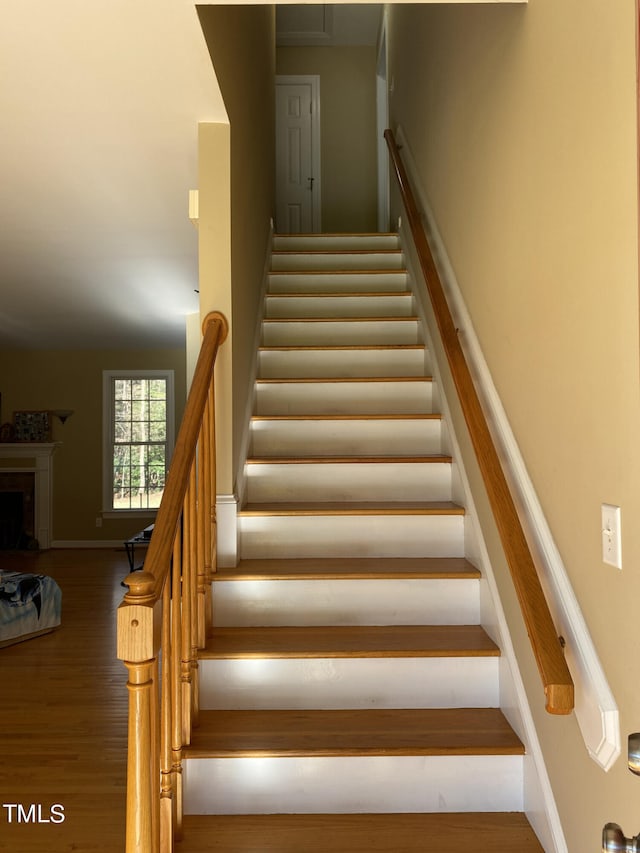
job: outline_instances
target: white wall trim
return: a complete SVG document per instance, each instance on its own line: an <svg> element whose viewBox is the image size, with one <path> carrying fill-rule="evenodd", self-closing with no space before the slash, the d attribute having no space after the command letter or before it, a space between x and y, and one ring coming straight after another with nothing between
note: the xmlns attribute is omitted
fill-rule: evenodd
<svg viewBox="0 0 640 853"><path fill-rule="evenodd" d="M41 549L45 550L51 547L52 531L53 499L53 455L62 442L36 443L6 443L0 444L0 458L8 460L20 460L33 464L21 464L14 467L9 466L0 468L0 473L34 473L34 536L38 542Z"/></svg>
<svg viewBox="0 0 640 853"><path fill-rule="evenodd" d="M218 567L225 568L236 567L238 560L238 524L237 519L238 501L235 495L225 495L217 494L216 499L217 562Z"/></svg>
<svg viewBox="0 0 640 853"><path fill-rule="evenodd" d="M557 630L566 640L565 656L575 684L575 714L589 755L605 771L611 768L621 752L618 709L557 547L553 538L489 371L432 211L420 184L417 170L402 129L398 128L396 136L403 149L402 154L418 203L426 221L428 236L462 346L475 379L477 389L487 416L528 540L541 571L541 580Z"/></svg>

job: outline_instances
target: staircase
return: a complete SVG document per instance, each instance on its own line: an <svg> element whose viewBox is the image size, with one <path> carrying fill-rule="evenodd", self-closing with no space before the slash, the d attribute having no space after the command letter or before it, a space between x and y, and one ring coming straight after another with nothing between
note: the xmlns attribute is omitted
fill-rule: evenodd
<svg viewBox="0 0 640 853"><path fill-rule="evenodd" d="M219 570L214 585L214 625L200 659L200 721L185 755L184 785L185 811L183 851L323 851L506 851L520 853L543 850L523 814L523 746L499 709L499 650L480 625L480 574L464 557L464 508L452 501L452 461L430 374L429 356L395 235L275 237L259 360L244 503L239 519L241 561L236 568Z"/></svg>

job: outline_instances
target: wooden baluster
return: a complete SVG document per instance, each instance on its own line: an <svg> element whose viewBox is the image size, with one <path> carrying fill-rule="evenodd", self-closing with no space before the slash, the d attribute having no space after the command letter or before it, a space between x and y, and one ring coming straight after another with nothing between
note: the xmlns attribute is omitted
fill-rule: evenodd
<svg viewBox="0 0 640 853"><path fill-rule="evenodd" d="M216 506L217 496L216 461L216 441L215 418L215 380L212 374L211 384L209 392L210 430L210 439L211 455L210 462L211 504L212 557L211 580L217 569L217 510ZM212 625L212 620L207 624Z"/></svg>
<svg viewBox="0 0 640 853"><path fill-rule="evenodd" d="M161 748L160 729L160 700L159 689L160 681L158 656L152 661L152 676L153 686L151 692L151 739L152 749L150 766L152 798L151 803L153 848L154 852L160 849L160 752ZM162 606L160 602L160 611Z"/></svg>
<svg viewBox="0 0 640 853"><path fill-rule="evenodd" d="M211 471L212 449L212 411L209 391L203 419L203 441L205 452L203 461L204 493L204 542L205 562L203 568L202 586L200 590L201 602L199 609L199 648L205 647L207 629L211 622L211 612L212 608L211 597L212 553L212 492Z"/></svg>
<svg viewBox="0 0 640 853"><path fill-rule="evenodd" d="M117 616L117 655L124 663L128 671L127 685L129 697L126 823L126 853L155 853L156 829L154 818L158 800L158 776L155 776L153 755L156 745L157 726L154 717L157 710L157 658L160 637L159 626L161 602L154 603L154 576L143 571L130 574L126 580L129 590L118 609Z"/></svg>
<svg viewBox="0 0 640 853"><path fill-rule="evenodd" d="M173 650L171 646L171 586L168 580L164 586L162 600L162 628L161 647L162 675L161 680L160 751L160 850L164 853L171 853L173 846L173 801L171 738L172 732L172 714L171 675L173 668ZM175 565L171 571L176 571Z"/></svg>
<svg viewBox="0 0 640 853"><path fill-rule="evenodd" d="M174 838L179 841L182 837L183 815L182 742L181 654L180 656L182 629L182 582L183 560L183 538L179 529L174 544L173 557L172 590L172 610L171 633L172 654L171 667L172 726L171 735L171 765L172 773ZM183 526L187 510L187 498L184 499Z"/></svg>
<svg viewBox="0 0 640 853"><path fill-rule="evenodd" d="M206 486L207 474L207 460L208 456L206 418L206 405L201 427L198 445L197 462L197 519L198 547L196 608L194 616L194 644L196 648L201 648L205 645L204 626L204 598L205 584L209 575L209 569L210 561L207 555L207 538L206 533L209 522L209 510L207 502L207 490Z"/></svg>
<svg viewBox="0 0 640 853"><path fill-rule="evenodd" d="M181 661L181 696L182 742L184 746L190 743L191 738L193 698L192 667L191 615L192 597L191 593L192 577L192 569L195 563L196 556L195 533L195 469L192 465L184 506L184 520L185 524L183 549L182 584Z"/></svg>
<svg viewBox="0 0 640 853"><path fill-rule="evenodd" d="M189 621L186 627L190 648L189 658L190 668L191 693L190 718L192 727L197 727L199 714L199 686L197 652L197 623L198 573L202 558L201 541L199 529L199 508L201 504L198 480L198 463L196 458L192 467L192 480L193 484L191 525L192 535L191 560L188 568L189 580L188 594L189 602Z"/></svg>

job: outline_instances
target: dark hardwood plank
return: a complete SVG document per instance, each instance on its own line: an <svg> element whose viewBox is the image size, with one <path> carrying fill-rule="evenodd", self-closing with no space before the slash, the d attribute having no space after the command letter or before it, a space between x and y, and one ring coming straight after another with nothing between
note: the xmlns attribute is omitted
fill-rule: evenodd
<svg viewBox="0 0 640 853"><path fill-rule="evenodd" d="M480 575L479 571L464 558L426 558L331 558L285 559L257 559L241 560L237 567L219 568L214 577L214 581L239 580L257 580L264 579L273 580L306 579L367 579L400 578L405 579L428 578L437 579L441 578L478 579Z"/></svg>
<svg viewBox="0 0 640 853"><path fill-rule="evenodd" d="M498 708L461 708L457 709L377 709L371 710L201 711L198 729L194 730L191 746L184 751L187 757L331 756L352 755L511 755L524 753L523 746Z"/></svg>
<svg viewBox="0 0 640 853"><path fill-rule="evenodd" d="M344 502L320 501L316 502L288 502L256 503L244 505L238 514L242 516L262 516L266 515L279 516L289 515L293 516L336 515L348 516L355 515L464 515L465 511L463 507L451 502L411 502L407 501L381 502L358 502L354 501Z"/></svg>
<svg viewBox="0 0 640 853"><path fill-rule="evenodd" d="M479 625L419 626L391 625L385 626L260 627L211 629L206 647L198 654L202 658L214 659L281 658L344 658L499 656L500 650Z"/></svg>
<svg viewBox="0 0 640 853"><path fill-rule="evenodd" d="M345 455L335 456L327 455L267 456L247 458L246 464L250 465L283 464L364 464L368 465L373 464L397 463L410 464L450 464L452 460L451 456L439 454L431 454L427 455Z"/></svg>
<svg viewBox="0 0 640 853"><path fill-rule="evenodd" d="M490 813L446 814L273 815L193 816L185 817L185 837L180 846L181 853L306 853L468 853L472 851L485 853L544 853L525 816L519 813Z"/></svg>

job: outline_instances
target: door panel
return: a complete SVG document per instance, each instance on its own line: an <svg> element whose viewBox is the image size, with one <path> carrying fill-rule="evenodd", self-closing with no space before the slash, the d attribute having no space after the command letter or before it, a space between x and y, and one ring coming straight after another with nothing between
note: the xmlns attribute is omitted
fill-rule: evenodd
<svg viewBox="0 0 640 853"><path fill-rule="evenodd" d="M312 232L318 229L319 223L315 210L314 195L319 189L314 169L314 123L313 104L314 96L312 84L307 82L291 83L277 82L276 87L276 230L280 233L299 233Z"/></svg>

